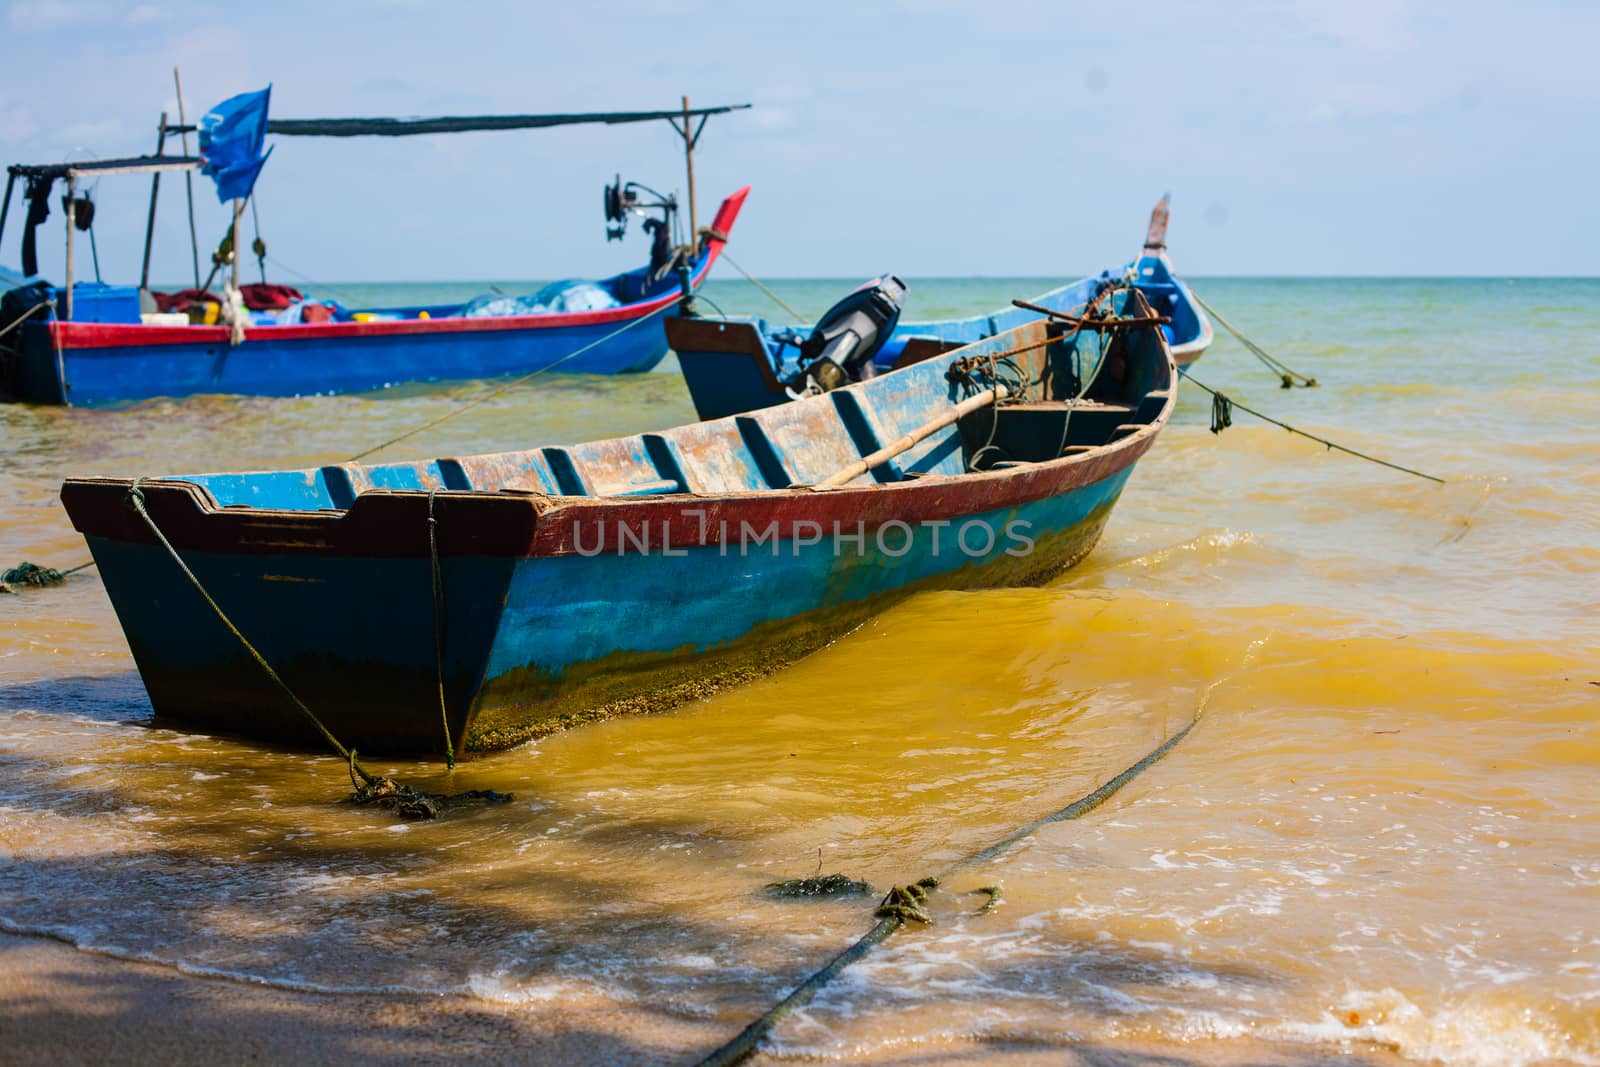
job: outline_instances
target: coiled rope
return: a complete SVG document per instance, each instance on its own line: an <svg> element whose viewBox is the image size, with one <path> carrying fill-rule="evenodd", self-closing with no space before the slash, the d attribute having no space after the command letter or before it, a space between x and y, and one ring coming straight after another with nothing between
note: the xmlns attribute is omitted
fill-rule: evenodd
<svg viewBox="0 0 1600 1067"><path fill-rule="evenodd" d="M924 907L930 892L959 870L991 861L1020 841L1052 823L1078 819L1089 814L1176 747L1199 723L1214 682L1190 722L1160 745L1096 789L1063 808L1022 825L993 844L950 865L941 873L891 890L874 913L878 921L865 935L811 976L729 1042L699 1061L698 1067L727 1067L749 1058L778 1023L811 1000L831 980L909 922L932 923ZM979 912L989 911L999 899L998 887L988 886L975 891L988 894L991 899Z"/></svg>
<svg viewBox="0 0 1600 1067"><path fill-rule="evenodd" d="M1245 335L1210 305L1191 290L1189 295L1209 314L1265 365L1280 377L1282 389L1291 389L1297 384L1303 387L1317 387L1318 383L1316 379L1298 373L1268 353L1260 346Z"/></svg>
<svg viewBox="0 0 1600 1067"><path fill-rule="evenodd" d="M62 584L65 580L66 576L94 565L91 561L63 570L58 570L23 561L16 566L0 572L0 594L16 593L16 586L48 587Z"/></svg>
<svg viewBox="0 0 1600 1067"><path fill-rule="evenodd" d="M298 696L221 608L180 555L149 513L140 483L143 479L136 479L129 491L129 503L210 609L283 696L302 714L334 751L346 761L354 791L349 803L383 807L406 819L437 819L445 805L471 800L502 804L514 798L510 795L490 790L473 790L451 795L428 793L369 772L359 764L356 751L345 746Z"/></svg>
<svg viewBox="0 0 1600 1067"><path fill-rule="evenodd" d="M1236 408L1292 433L1321 443L1328 449L1342 452L1378 465L1441 484L1447 484L1445 479L1388 461L1356 450L1300 429L1259 412L1196 380L1189 371L1178 367L1178 373L1185 379L1212 396L1212 413L1211 432L1215 434L1232 425L1232 410Z"/></svg>

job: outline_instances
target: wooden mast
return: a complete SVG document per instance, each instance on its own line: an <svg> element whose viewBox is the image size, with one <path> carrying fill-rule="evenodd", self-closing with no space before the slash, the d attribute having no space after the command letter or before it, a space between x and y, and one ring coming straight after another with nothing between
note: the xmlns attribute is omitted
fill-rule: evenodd
<svg viewBox="0 0 1600 1067"><path fill-rule="evenodd" d="M185 177L193 267L194 287L198 289L200 285L197 235L195 222L192 174L186 172ZM174 76L180 127L187 127L179 67L174 67ZM181 142L183 153L187 158L189 154L188 135L184 128Z"/></svg>
<svg viewBox="0 0 1600 1067"><path fill-rule="evenodd" d="M690 100L685 94L682 98L683 116L683 131L687 177L687 193L689 205L690 230L688 243L692 252L697 250L699 238L697 223L693 153L695 135L691 128Z"/></svg>

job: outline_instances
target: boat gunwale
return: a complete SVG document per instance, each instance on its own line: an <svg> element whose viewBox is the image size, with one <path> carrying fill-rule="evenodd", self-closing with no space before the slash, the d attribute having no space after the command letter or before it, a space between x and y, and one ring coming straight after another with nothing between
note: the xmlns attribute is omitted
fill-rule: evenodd
<svg viewBox="0 0 1600 1067"><path fill-rule="evenodd" d="M107 491L130 492L137 482L152 510L164 512L162 530L174 544L191 550L247 556L278 552L300 555L414 557L430 554L423 518L429 508L438 511L438 552L442 555L537 557L596 554L577 548L577 529L599 524L602 553L623 552L618 526L641 522L648 525L675 509L680 522L662 529L669 545L684 549L724 544L709 536L716 521L781 520L792 533L798 523L847 519L876 527L892 520L939 520L1021 506L1091 485L1133 465L1146 452L1175 409L1178 379L1170 345L1158 334L1168 371L1167 384L1146 395L1166 394L1162 409L1133 431L1084 452L1016 466L951 475L933 474L891 482L863 482L823 489L808 485L738 491L661 493L647 496L569 496L524 489L368 489L347 508L306 510L219 504L207 487L184 478L68 478L61 493L79 533L150 544L155 539L123 503L108 503ZM525 520L477 536L487 525L479 515L465 531L461 507L490 507ZM695 425L736 433L736 415ZM393 530L393 521L414 510L419 520ZM801 405L832 404L828 393L795 402ZM686 519L702 515L697 536L687 536ZM844 387L862 391L882 377ZM373 536L357 538L358 528L371 525ZM604 523L611 519L613 538L605 540ZM1015 329L1037 328L1045 319Z"/></svg>

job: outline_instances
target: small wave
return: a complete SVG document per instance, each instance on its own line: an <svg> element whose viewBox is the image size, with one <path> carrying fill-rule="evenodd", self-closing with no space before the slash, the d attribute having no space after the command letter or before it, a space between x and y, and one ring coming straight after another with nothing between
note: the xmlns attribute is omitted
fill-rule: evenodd
<svg viewBox="0 0 1600 1067"><path fill-rule="evenodd" d="M1480 995L1428 1012L1392 987L1375 990L1349 989L1325 1019L1314 1023L1281 1025L1273 1036L1322 1043L1362 1040L1393 1047L1404 1057L1422 1062L1442 1062L1463 1067L1522 1067L1555 1061L1586 1065L1600 1064L1593 1047L1576 1045L1570 1030L1541 1007L1519 1002L1516 998L1492 999Z"/></svg>

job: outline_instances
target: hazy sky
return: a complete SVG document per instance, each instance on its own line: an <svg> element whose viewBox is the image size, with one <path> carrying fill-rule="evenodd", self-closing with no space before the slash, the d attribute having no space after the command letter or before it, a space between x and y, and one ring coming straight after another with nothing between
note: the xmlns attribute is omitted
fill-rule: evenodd
<svg viewBox="0 0 1600 1067"><path fill-rule="evenodd" d="M730 249L744 266L763 276L1075 275L1122 262L1136 250L1149 208L1164 191L1175 197L1170 243L1179 270L1193 274L1600 274L1600 211L1593 193L1600 157L1600 4L1245 0L1225 4L1068 2L653 2L465 4L412 0L259 4L10 0L0 24L6 78L0 91L0 159L14 163L149 152L160 110L176 111L171 67L181 65L190 118L227 95L273 82L277 118L644 109L750 101L754 110L711 120L696 162L703 221L737 185L754 187ZM263 230L274 258L321 280L522 279L604 274L643 262L646 244L636 229L625 246L605 243L600 188L616 172L665 190L684 186L678 138L663 124L380 140L280 139L258 187ZM115 176L98 183L100 257L108 280L136 281L149 181ZM181 180L164 179L154 275L172 282L190 272ZM203 248L213 246L226 221L208 182L197 185ZM42 268L60 281L63 232L58 208L41 233ZM0 263L19 264L20 204L13 203Z"/></svg>

